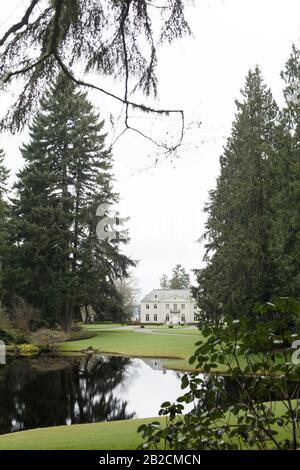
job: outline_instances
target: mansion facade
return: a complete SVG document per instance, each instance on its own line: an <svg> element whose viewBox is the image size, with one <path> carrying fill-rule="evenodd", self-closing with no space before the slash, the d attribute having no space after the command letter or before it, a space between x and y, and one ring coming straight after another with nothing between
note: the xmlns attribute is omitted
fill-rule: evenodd
<svg viewBox="0 0 300 470"><path fill-rule="evenodd" d="M173 325L176 324L194 324L198 323L198 315L199 311L196 305L196 301L192 296L191 291L187 289L155 289L145 296L141 302L140 317L141 323L160 323Z"/></svg>

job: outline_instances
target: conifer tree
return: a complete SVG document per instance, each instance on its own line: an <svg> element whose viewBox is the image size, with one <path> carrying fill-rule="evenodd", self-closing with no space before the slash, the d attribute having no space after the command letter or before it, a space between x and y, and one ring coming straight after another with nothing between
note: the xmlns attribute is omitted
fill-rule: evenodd
<svg viewBox="0 0 300 470"><path fill-rule="evenodd" d="M276 184L276 191L272 200L273 208L273 226L272 249L276 271L276 293L280 295L299 297L300 292L300 168L300 51L294 44L291 54L281 75L285 83L284 94L286 103L282 112L280 125L282 130L280 138L277 138L275 146L277 151L273 166L274 168L273 180Z"/></svg>
<svg viewBox="0 0 300 470"><path fill-rule="evenodd" d="M18 294L40 309L46 318L55 318L61 322L65 330L69 329L74 314L79 311L80 306L87 303L99 308L114 295L115 291L113 282L115 278L126 275L128 266L134 263L121 253L118 246L97 239L96 232L97 219L96 211L99 204L117 202L118 196L112 190L113 179L111 174L112 154L104 149L105 137L103 130L104 123L94 111L85 94L78 91L73 83L61 74L56 82L51 85L41 103L41 110L35 118L30 131L30 142L23 146L22 150L25 166L18 175L18 180L15 186L16 196L13 201L11 232L14 236L15 245L12 259Z"/></svg>
<svg viewBox="0 0 300 470"><path fill-rule="evenodd" d="M211 193L206 209L208 216L205 236L207 253L205 258L207 265L204 269L196 271L199 286L196 290L199 305L208 315L217 317L226 314L236 316L249 313L256 302L261 303L269 299L273 289L273 268L269 242L271 229L270 223L270 200L272 196L271 170L270 166L274 151L274 143L278 110L271 93L262 80L261 71L257 68L247 74L245 87L242 91L243 101L236 101L237 111L231 134L220 160L221 171L216 188Z"/></svg>
<svg viewBox="0 0 300 470"><path fill-rule="evenodd" d="M5 255L7 247L8 233L7 234L8 212L8 207L7 202L5 198L5 194L7 190L7 183L9 172L5 166L4 161L4 153L2 149L0 149L0 306L3 298L3 275L5 259Z"/></svg>

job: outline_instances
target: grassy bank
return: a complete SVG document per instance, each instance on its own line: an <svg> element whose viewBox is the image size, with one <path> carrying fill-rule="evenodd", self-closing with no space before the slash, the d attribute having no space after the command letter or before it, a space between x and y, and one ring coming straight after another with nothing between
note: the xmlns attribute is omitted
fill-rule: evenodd
<svg viewBox="0 0 300 470"><path fill-rule="evenodd" d="M4 435L0 436L0 450L135 450L142 441L140 437L137 433L137 428L143 423L148 423L154 420L164 423L166 418L149 418L88 424L42 428L14 433ZM285 428L275 424L274 430L278 431L280 440L290 438L290 432ZM282 402L274 402L275 412L279 417L287 410ZM231 416L225 419L234 424L238 418ZM270 449L274 446L270 440ZM295 400L293 405L297 406Z"/></svg>
<svg viewBox="0 0 300 470"><path fill-rule="evenodd" d="M0 436L0 450L101 450L129 450L136 449L141 442L137 429L140 424L153 421L153 417L147 419L116 421L100 423L66 426L61 426L46 428L42 428L19 432ZM158 418L163 422L164 418Z"/></svg>
<svg viewBox="0 0 300 470"><path fill-rule="evenodd" d="M195 343L198 338L191 335L187 336L167 335L162 336L161 334L147 333L138 332L133 330L118 330L98 329L94 328L93 331L97 331L97 336L87 339L76 341L68 341L57 346L60 351L79 351L84 350L90 347L97 351L107 353L136 357L155 357L175 359L188 359L195 349Z"/></svg>
<svg viewBox="0 0 300 470"><path fill-rule="evenodd" d="M203 338L199 330L180 329L171 329L171 334L165 334L168 330L156 327L147 332L141 331L137 328L120 327L116 325L111 325L111 330L105 325L92 325L87 327L89 333L93 332L96 336L76 341L68 341L57 345L58 350L65 353L78 352L91 348L98 352L128 356L133 357L148 357L165 358L164 367L171 369L183 371L191 371L195 370L195 365L189 364L188 360L194 352L196 348L195 343ZM229 367L225 364L218 364L214 371L221 373L226 373ZM247 365L246 358L240 357L239 361L242 368ZM255 363L255 355L253 355L253 360ZM190 330L191 334L185 334L189 332ZM277 360L283 360L282 357Z"/></svg>

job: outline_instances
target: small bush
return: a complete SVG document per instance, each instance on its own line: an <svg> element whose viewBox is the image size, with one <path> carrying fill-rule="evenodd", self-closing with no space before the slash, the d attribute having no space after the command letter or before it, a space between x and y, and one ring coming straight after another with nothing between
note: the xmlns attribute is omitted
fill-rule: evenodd
<svg viewBox="0 0 300 470"><path fill-rule="evenodd" d="M40 329L45 328L43 329L49 328L49 325L47 321L43 319L31 319L29 323L29 327L32 332L34 332Z"/></svg>
<svg viewBox="0 0 300 470"><path fill-rule="evenodd" d="M140 328L145 328L145 326L144 325L140 325Z"/></svg>
<svg viewBox="0 0 300 470"><path fill-rule="evenodd" d="M68 337L64 332L47 329L41 329L36 332L32 333L30 337L30 341L34 344L40 346L48 346L55 343L66 341Z"/></svg>
<svg viewBox="0 0 300 470"><path fill-rule="evenodd" d="M72 332L76 332L83 331L83 327L78 323L74 323L72 326L71 330Z"/></svg>
<svg viewBox="0 0 300 470"><path fill-rule="evenodd" d="M172 328L173 328L173 325L170 325L167 327Z"/></svg>
<svg viewBox="0 0 300 470"><path fill-rule="evenodd" d="M11 320L10 319L6 311L3 307L0 307L0 330L8 330L12 328Z"/></svg>
<svg viewBox="0 0 300 470"><path fill-rule="evenodd" d="M0 340L4 342L4 343L8 345L15 344L23 344L28 342L26 336L24 336L24 334L17 330L11 330L5 331L7 330L0 329Z"/></svg>
<svg viewBox="0 0 300 470"><path fill-rule="evenodd" d="M40 351L40 350L36 345L32 344L21 344L17 346L17 350L21 356L34 355L39 353Z"/></svg>
<svg viewBox="0 0 300 470"><path fill-rule="evenodd" d="M10 344L14 342L13 340L13 336L6 331L2 330L0 330L0 341L2 341L6 344Z"/></svg>
<svg viewBox="0 0 300 470"><path fill-rule="evenodd" d="M89 339L94 337L97 336L97 333L95 332L82 329L78 330L80 331L72 331L70 337L69 339L68 337L68 341L74 341L78 340Z"/></svg>
<svg viewBox="0 0 300 470"><path fill-rule="evenodd" d="M34 320L39 320L41 317L40 312L22 298L17 296L14 301L12 306L11 315L13 323L15 328L27 333L30 331L30 323Z"/></svg>

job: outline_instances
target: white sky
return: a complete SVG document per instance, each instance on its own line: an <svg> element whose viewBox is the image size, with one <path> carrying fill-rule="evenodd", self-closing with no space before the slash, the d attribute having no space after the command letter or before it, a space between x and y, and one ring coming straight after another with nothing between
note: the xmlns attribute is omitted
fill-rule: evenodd
<svg viewBox="0 0 300 470"><path fill-rule="evenodd" d="M202 266L203 248L196 240L203 234L205 218L203 209L209 190L213 188L219 171L219 159L225 140L228 136L235 111L234 101L238 96L248 70L257 64L261 66L265 78L278 102L282 103L280 72L289 56L292 43L298 43L300 35L300 0L194 0L195 6L188 7L188 18L195 37L182 40L161 50L159 70L159 98L156 107L184 108L187 121L198 119L203 123L199 129L194 128L187 134L180 160L163 162L154 167L155 149L144 140L133 134L124 136L114 147L116 188L121 197L119 206L121 215L132 217L128 224L131 240L124 251L140 261L135 273L141 288L141 296L159 285L159 279L162 273L169 273L175 264L180 263L188 270ZM0 145L6 152L7 164L13 173L23 165L18 148L22 141L26 140L26 130L22 135L1 137ZM11 21L19 19L27 2L18 0L0 3L0 32L7 29ZM118 107L115 102L94 91L89 97L109 124L109 113L118 118ZM156 135L148 115L146 120L139 119L140 126ZM114 92L121 93L120 85L105 79L104 84ZM161 129L165 129L163 123L159 123Z"/></svg>

